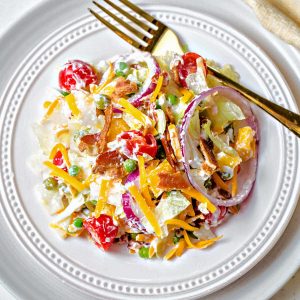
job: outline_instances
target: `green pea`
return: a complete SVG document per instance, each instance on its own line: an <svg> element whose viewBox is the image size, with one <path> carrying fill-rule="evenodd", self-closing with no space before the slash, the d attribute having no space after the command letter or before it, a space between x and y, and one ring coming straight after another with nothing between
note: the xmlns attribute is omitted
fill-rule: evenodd
<svg viewBox="0 0 300 300"><path fill-rule="evenodd" d="M53 190L57 189L58 185L57 181L52 177L50 177L48 178L43 181L44 185L47 190Z"/></svg>
<svg viewBox="0 0 300 300"><path fill-rule="evenodd" d="M74 177L78 175L81 169L80 167L76 165L72 165L68 170L68 172L71 176L75 176Z"/></svg>
<svg viewBox="0 0 300 300"><path fill-rule="evenodd" d="M176 105L178 102L178 97L176 95L170 94L169 94L167 98L169 102L173 105Z"/></svg>
<svg viewBox="0 0 300 300"><path fill-rule="evenodd" d="M141 247L139 250L139 255L141 258L145 258L145 259L149 258L149 248L145 247Z"/></svg>
<svg viewBox="0 0 300 300"><path fill-rule="evenodd" d="M100 98L95 101L95 103L97 108L101 110L103 110L107 108L110 103L110 101L109 97L103 94L100 94L99 97Z"/></svg>
<svg viewBox="0 0 300 300"><path fill-rule="evenodd" d="M127 173L131 173L136 170L137 166L137 162L135 160L131 159L128 159L124 161L123 166L125 170Z"/></svg>
<svg viewBox="0 0 300 300"><path fill-rule="evenodd" d="M82 228L83 224L83 219L81 218L77 218L73 221L73 225L78 228Z"/></svg>
<svg viewBox="0 0 300 300"><path fill-rule="evenodd" d="M120 62L119 65L119 70L123 71L124 70L128 69L128 64L124 62Z"/></svg>
<svg viewBox="0 0 300 300"><path fill-rule="evenodd" d="M119 77L125 77L125 73L121 70L116 70L115 73L116 76Z"/></svg>

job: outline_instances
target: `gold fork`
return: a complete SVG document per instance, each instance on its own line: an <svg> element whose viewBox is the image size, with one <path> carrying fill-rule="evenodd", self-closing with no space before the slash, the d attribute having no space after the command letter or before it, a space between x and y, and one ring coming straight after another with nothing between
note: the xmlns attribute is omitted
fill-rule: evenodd
<svg viewBox="0 0 300 300"><path fill-rule="evenodd" d="M110 10L93 0L93 3L104 12L134 35L136 39L134 39L91 9L89 10L99 21L132 46L143 51L151 52L155 56L164 54L167 50L171 50L180 54L184 53L183 48L175 32L169 28L164 24L134 4L127 0L118 0L123 4L129 8L139 16L145 20L143 22L117 5L110 0L103 0L110 6ZM225 76L212 67L208 66L209 71L225 85L235 89L239 92L247 99L261 108L276 119L299 137L300 137L300 115L286 109L260 96L247 88ZM111 8L117 11L126 18L134 23L136 26L134 27L127 22L117 16L112 12Z"/></svg>

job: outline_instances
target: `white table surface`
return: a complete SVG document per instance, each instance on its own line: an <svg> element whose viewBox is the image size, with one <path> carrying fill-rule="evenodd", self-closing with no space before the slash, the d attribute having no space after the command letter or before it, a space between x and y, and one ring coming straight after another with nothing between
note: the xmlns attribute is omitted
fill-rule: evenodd
<svg viewBox="0 0 300 300"><path fill-rule="evenodd" d="M0 0L0 35L17 20L25 14L36 5L44 0ZM300 299L300 269L286 284L277 294L273 296L270 300L295 300ZM2 287L0 281L0 300L16 300L7 290L3 285Z"/></svg>

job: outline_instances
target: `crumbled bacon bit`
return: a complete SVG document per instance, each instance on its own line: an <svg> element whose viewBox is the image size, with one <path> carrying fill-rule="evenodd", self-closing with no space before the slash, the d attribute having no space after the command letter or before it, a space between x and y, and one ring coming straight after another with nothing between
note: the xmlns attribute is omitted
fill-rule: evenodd
<svg viewBox="0 0 300 300"><path fill-rule="evenodd" d="M158 188L169 190L178 189L184 189L190 187L190 186L186 178L183 173L178 171L178 172L170 174L171 173L159 173L158 175L159 179Z"/></svg>
<svg viewBox="0 0 300 300"><path fill-rule="evenodd" d="M199 143L201 151L205 159L206 166L213 170L216 170L218 167L218 165L214 155L206 140L202 138L201 137Z"/></svg>
<svg viewBox="0 0 300 300"><path fill-rule="evenodd" d="M100 134L99 139L97 142L98 149L98 153L101 154L105 149L107 142L107 137L110 127L112 119L113 113L113 107L111 103L105 110L104 112L105 114L105 123L103 129L102 129Z"/></svg>
<svg viewBox="0 0 300 300"><path fill-rule="evenodd" d="M170 123L175 124L175 118L172 111L171 107L167 106L165 109L165 111L164 111Z"/></svg>
<svg viewBox="0 0 300 300"><path fill-rule="evenodd" d="M173 66L171 70L170 71L171 76L173 80L177 85L181 86L179 75L179 72L177 66Z"/></svg>
<svg viewBox="0 0 300 300"><path fill-rule="evenodd" d="M152 77L152 83L158 84L157 83L158 79L161 74L163 77L163 80L162 87L166 87L169 83L169 74L165 71L164 71L160 74L157 74Z"/></svg>
<svg viewBox="0 0 300 300"><path fill-rule="evenodd" d="M135 93L138 91L138 87L136 83L126 79L122 77L119 77L116 82L115 89L111 97L113 100L117 100L120 98L122 98L130 94Z"/></svg>
<svg viewBox="0 0 300 300"><path fill-rule="evenodd" d="M114 178L121 178L125 176L126 175L123 166L124 156L121 154L116 150L112 151L107 151L100 154L99 154L97 158L94 166L92 170L93 174L107 175Z"/></svg>
<svg viewBox="0 0 300 300"><path fill-rule="evenodd" d="M168 143L167 139L164 135L161 139L161 142L163 147L166 154L166 158L169 163L174 170L176 170L176 159L174 155L173 151L171 147Z"/></svg>

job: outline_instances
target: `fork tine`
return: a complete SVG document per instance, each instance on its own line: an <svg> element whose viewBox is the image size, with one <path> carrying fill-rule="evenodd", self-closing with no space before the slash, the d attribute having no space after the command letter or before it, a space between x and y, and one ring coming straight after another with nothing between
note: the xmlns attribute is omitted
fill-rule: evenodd
<svg viewBox="0 0 300 300"><path fill-rule="evenodd" d="M127 0L118 0L128 7L141 16L151 23L155 24L156 25L162 25L162 23L160 22L145 11L140 8L129 1Z"/></svg>
<svg viewBox="0 0 300 300"><path fill-rule="evenodd" d="M127 18L146 31L152 30L144 23L139 20L121 8L112 2L113 1L108 0L104 0L104 1Z"/></svg>
<svg viewBox="0 0 300 300"><path fill-rule="evenodd" d="M119 30L118 28L111 24L94 11L92 9L88 8L88 9L90 12L92 14L102 23L116 34L128 43L137 48L141 50L145 50L145 47L140 44L136 41L134 40L126 34Z"/></svg>
<svg viewBox="0 0 300 300"><path fill-rule="evenodd" d="M99 4L95 1L93 1L94 4L104 12L107 14L124 27L134 34L139 38L143 40L144 39L146 39L146 37L140 32L136 29L132 27L132 26L125 22L123 20L116 16L110 11L106 9L106 8Z"/></svg>

